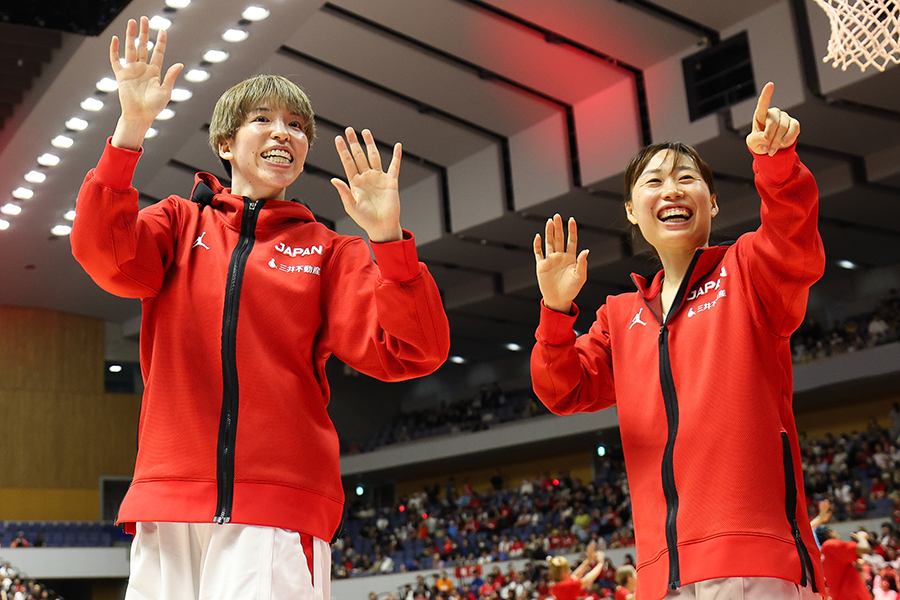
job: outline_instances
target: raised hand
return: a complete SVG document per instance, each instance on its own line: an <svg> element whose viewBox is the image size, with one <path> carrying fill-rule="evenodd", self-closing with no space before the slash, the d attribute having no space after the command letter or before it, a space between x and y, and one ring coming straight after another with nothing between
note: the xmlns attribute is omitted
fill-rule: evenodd
<svg viewBox="0 0 900 600"><path fill-rule="evenodd" d="M119 53L120 39L116 36L112 37L109 50L110 62L118 84L118 92L122 112L113 137L112 145L136 150L140 148L146 132L156 117L169 102L176 78L183 68L183 64L177 63L169 67L164 78L160 80L166 47L167 35L165 30L159 30L152 54L148 56L149 19L143 15L140 19L140 31L134 19L127 21L124 54L125 65L121 64Z"/></svg>
<svg viewBox="0 0 900 600"><path fill-rule="evenodd" d="M399 173L402 154L401 143L394 144L392 159L387 171L383 171L380 155L371 132L367 129L361 131L366 147L364 152L353 128L345 129L346 141L340 135L335 138L335 145L347 177L347 182L335 178L330 180L340 195L345 211L365 231L373 243L402 240L402 231L400 225Z"/></svg>
<svg viewBox="0 0 900 600"><path fill-rule="evenodd" d="M752 128L746 139L747 144L751 151L757 154L767 154L771 156L781 149L789 147L796 141L800 131L800 123L785 111L770 106L771 99L774 92L774 84L770 82L765 85L760 94L753 118Z"/></svg>
<svg viewBox="0 0 900 600"><path fill-rule="evenodd" d="M577 254L577 226L573 217L568 219L568 243L565 239L561 215L556 214L552 219L548 219L545 229L546 257L543 251L541 235L536 233L533 244L536 263L536 274L545 305L549 309L568 314L571 310L572 303L586 281L587 275L587 259L589 251L586 249Z"/></svg>

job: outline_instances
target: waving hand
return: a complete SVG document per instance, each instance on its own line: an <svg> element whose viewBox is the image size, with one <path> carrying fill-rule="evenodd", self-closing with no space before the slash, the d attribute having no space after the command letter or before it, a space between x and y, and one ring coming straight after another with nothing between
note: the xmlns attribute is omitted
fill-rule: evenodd
<svg viewBox="0 0 900 600"><path fill-rule="evenodd" d="M345 131L347 140L340 136L336 137L335 144L347 177L347 182L335 178L330 180L340 195L345 211L357 224L365 230L372 242L398 241L403 237L400 223L399 172L402 153L401 143L394 144L392 159L387 171L383 172L380 154L370 131L364 128L361 133L366 146L364 151L353 128L348 127Z"/></svg>
<svg viewBox="0 0 900 600"><path fill-rule="evenodd" d="M536 262L536 270L539 286L547 308L560 312L569 313L574 300L586 281L587 275L587 259L589 251L586 249L577 254L577 226L573 217L568 219L568 243L565 238L561 216L557 213L552 219L548 219L545 228L546 256L544 253L540 234L536 234L533 245Z"/></svg>
<svg viewBox="0 0 900 600"><path fill-rule="evenodd" d="M124 66L120 60L119 51L120 39L113 35L110 45L110 62L118 83L118 93L122 111L112 141L114 146L138 150L146 132L156 117L170 100L176 78L183 68L183 64L177 63L169 67L164 78L160 81L167 40L166 30L160 30L152 54L148 56L149 22L148 17L140 17L140 32L137 23L133 18L127 22L124 53Z"/></svg>

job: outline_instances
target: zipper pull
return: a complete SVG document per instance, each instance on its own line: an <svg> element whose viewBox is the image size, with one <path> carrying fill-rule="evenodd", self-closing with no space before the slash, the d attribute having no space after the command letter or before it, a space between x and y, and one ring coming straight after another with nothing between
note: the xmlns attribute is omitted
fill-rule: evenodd
<svg viewBox="0 0 900 600"><path fill-rule="evenodd" d="M230 517L226 516L226 512L224 508L223 508L219 515L217 515L213 518L213 522L220 525L230 522Z"/></svg>
<svg viewBox="0 0 900 600"><path fill-rule="evenodd" d="M256 208L258 201L256 200L252 200L249 204L249 209L250 211L254 211Z"/></svg>

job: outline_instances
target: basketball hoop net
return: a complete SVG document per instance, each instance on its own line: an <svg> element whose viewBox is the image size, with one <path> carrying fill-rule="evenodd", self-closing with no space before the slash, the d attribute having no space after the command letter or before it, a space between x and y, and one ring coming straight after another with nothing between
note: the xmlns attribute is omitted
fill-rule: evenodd
<svg viewBox="0 0 900 600"><path fill-rule="evenodd" d="M881 71L891 62L900 64L900 0L814 0L829 16L831 28L831 35L823 62L831 61L834 68L840 67L845 71L850 64L857 64L863 72L870 65Z"/></svg>

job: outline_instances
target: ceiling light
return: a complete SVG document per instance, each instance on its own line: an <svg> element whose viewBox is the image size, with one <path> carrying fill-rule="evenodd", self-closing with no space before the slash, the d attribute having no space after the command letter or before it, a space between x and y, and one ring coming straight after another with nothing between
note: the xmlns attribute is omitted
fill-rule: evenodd
<svg viewBox="0 0 900 600"><path fill-rule="evenodd" d="M175 111L168 108L164 108L156 117L157 120L168 120L175 116Z"/></svg>
<svg viewBox="0 0 900 600"><path fill-rule="evenodd" d="M842 260L837 261L838 266L842 267L842 268L851 270L860 269L859 265L851 261L842 259Z"/></svg>
<svg viewBox="0 0 900 600"><path fill-rule="evenodd" d="M152 127L150 127L145 134L145 138L152 138L157 136L158 134L158 130Z"/></svg>
<svg viewBox="0 0 900 600"><path fill-rule="evenodd" d="M71 232L71 226L67 225L55 225L51 230L51 234L58 236L68 236Z"/></svg>
<svg viewBox="0 0 900 600"><path fill-rule="evenodd" d="M81 102L80 106L85 110L95 112L101 110L105 104L100 100L93 97L89 97Z"/></svg>
<svg viewBox="0 0 900 600"><path fill-rule="evenodd" d="M227 29L222 35L222 39L229 42L240 42L245 40L250 35L247 31L239 29Z"/></svg>
<svg viewBox="0 0 900 600"><path fill-rule="evenodd" d="M451 356L449 360L455 364L465 364L467 360L460 356Z"/></svg>
<svg viewBox="0 0 900 600"><path fill-rule="evenodd" d="M10 225L8 221L1 219L0 220L0 230L4 230L8 229Z"/></svg>
<svg viewBox="0 0 900 600"><path fill-rule="evenodd" d="M508 343L504 345L508 350L516 352L517 352L523 349L522 348L519 344L515 343Z"/></svg>
<svg viewBox="0 0 900 600"><path fill-rule="evenodd" d="M171 8L177 9L186 8L191 2L191 0L166 0L166 5Z"/></svg>
<svg viewBox="0 0 900 600"><path fill-rule="evenodd" d="M158 15L151 17L149 24L150 29L157 30L164 30L168 29L172 25L170 20Z"/></svg>
<svg viewBox="0 0 900 600"><path fill-rule="evenodd" d="M23 187L19 187L12 191L12 196L18 199L23 200L28 200L32 198L34 194L33 190L29 188Z"/></svg>
<svg viewBox="0 0 900 600"><path fill-rule="evenodd" d="M146 46L148 52L152 49L154 45L152 41L148 39ZM136 37L135 42L135 48L139 48L140 46L140 39ZM122 60L121 58L120 61Z"/></svg>
<svg viewBox="0 0 900 600"><path fill-rule="evenodd" d="M33 170L24 175L24 179L30 183L43 183L46 179L46 174L42 172Z"/></svg>
<svg viewBox="0 0 900 600"><path fill-rule="evenodd" d="M44 166L56 166L60 161L59 157L53 154L45 153L38 157L37 162Z"/></svg>
<svg viewBox="0 0 900 600"><path fill-rule="evenodd" d="M113 364L109 366L108 370L113 373L118 373L122 371L123 367L117 364Z"/></svg>
<svg viewBox="0 0 900 600"><path fill-rule="evenodd" d="M68 148L72 146L74 142L72 138L64 135L59 135L51 140L51 145L58 148Z"/></svg>
<svg viewBox="0 0 900 600"><path fill-rule="evenodd" d="M182 88L175 88L172 90L171 99L172 101L179 102L185 101L191 98L193 94L190 90Z"/></svg>
<svg viewBox="0 0 900 600"><path fill-rule="evenodd" d="M210 76L209 72L205 70L201 69L192 69L184 75L184 80L191 82L202 82L207 80Z"/></svg>
<svg viewBox="0 0 900 600"><path fill-rule="evenodd" d="M77 131L81 131L87 128L88 124L89 123L85 120L77 117L73 117L65 122L66 128Z"/></svg>
<svg viewBox="0 0 900 600"><path fill-rule="evenodd" d="M76 216L76 211L74 209L67 211L64 215L64 219L65 219L69 221L74 221L74 220Z"/></svg>
<svg viewBox="0 0 900 600"><path fill-rule="evenodd" d="M104 77L99 81L97 82L95 87L100 91L109 93L118 90L118 84L116 80L108 77Z"/></svg>
<svg viewBox="0 0 900 600"><path fill-rule="evenodd" d="M212 63L217 63L225 61L229 57L229 53L220 50L211 49L204 53L203 58L206 61Z"/></svg>
<svg viewBox="0 0 900 600"><path fill-rule="evenodd" d="M270 11L264 7L256 6L248 6L242 13L243 18L250 21L259 21L265 19L270 15Z"/></svg>
<svg viewBox="0 0 900 600"><path fill-rule="evenodd" d="M8 203L0 207L0 211L4 214L14 216L19 214L23 211L20 205L12 203Z"/></svg>

